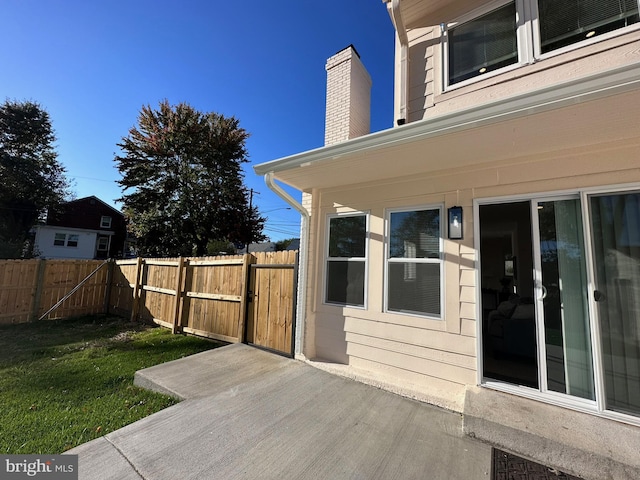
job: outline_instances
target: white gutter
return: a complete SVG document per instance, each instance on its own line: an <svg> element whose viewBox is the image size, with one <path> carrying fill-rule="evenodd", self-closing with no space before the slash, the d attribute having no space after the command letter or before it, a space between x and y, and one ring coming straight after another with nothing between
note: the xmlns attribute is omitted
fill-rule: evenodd
<svg viewBox="0 0 640 480"><path fill-rule="evenodd" d="M407 105L408 89L408 38L401 12L400 4L400 0L392 0L388 4L388 8L400 45L400 67L399 71L400 77L400 84L399 117L397 120L397 125L404 125L408 120L408 109Z"/></svg>
<svg viewBox="0 0 640 480"><path fill-rule="evenodd" d="M279 186L274 180L274 174L272 171L264 174L265 185L302 215L300 246L298 262L298 280L297 287L295 337L294 342L294 356L299 357L303 355L303 348L306 311L307 263L309 243L310 212Z"/></svg>

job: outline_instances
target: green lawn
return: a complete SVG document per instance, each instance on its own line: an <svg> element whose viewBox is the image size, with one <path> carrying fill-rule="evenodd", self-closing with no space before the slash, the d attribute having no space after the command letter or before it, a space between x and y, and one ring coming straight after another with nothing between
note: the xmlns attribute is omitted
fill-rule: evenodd
<svg viewBox="0 0 640 480"><path fill-rule="evenodd" d="M121 318L112 316L95 316L75 319L0 326L0 454L56 454L115 430L176 403L175 399L138 388L133 385L133 376L137 370L223 345L199 338L171 334L168 330L131 323Z"/></svg>

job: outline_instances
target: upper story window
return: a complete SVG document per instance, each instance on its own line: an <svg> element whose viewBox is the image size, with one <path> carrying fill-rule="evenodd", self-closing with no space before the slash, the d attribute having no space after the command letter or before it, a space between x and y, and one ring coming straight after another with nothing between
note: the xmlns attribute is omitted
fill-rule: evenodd
<svg viewBox="0 0 640 480"><path fill-rule="evenodd" d="M389 212L387 218L388 227L386 289L386 311L412 314L437 318L442 318L443 265L441 207L428 207L428 208L395 210Z"/></svg>
<svg viewBox="0 0 640 480"><path fill-rule="evenodd" d="M518 62L518 52L516 34L516 12L515 3L511 2L504 6L454 27L448 29L448 33L449 85L454 84L487 72L493 71Z"/></svg>
<svg viewBox="0 0 640 480"><path fill-rule="evenodd" d="M570 45L638 22L638 0L574 0L570 1L546 0L538 0L538 12L540 28L540 52L545 53Z"/></svg>
<svg viewBox="0 0 640 480"><path fill-rule="evenodd" d="M328 220L328 232L326 275L326 303L364 307L365 303L365 274L367 254L367 214L351 214L349 215L330 216Z"/></svg>
<svg viewBox="0 0 640 480"><path fill-rule="evenodd" d="M111 228L112 218L113 217L107 216L102 216L101 219L101 225L100 223L101 228Z"/></svg>
<svg viewBox="0 0 640 480"><path fill-rule="evenodd" d="M480 9L474 11L447 25L445 40L445 76L446 86L453 86L519 64L530 63L543 56L571 46L586 43L599 36L640 22L638 0L517 0L508 2L495 1Z"/></svg>

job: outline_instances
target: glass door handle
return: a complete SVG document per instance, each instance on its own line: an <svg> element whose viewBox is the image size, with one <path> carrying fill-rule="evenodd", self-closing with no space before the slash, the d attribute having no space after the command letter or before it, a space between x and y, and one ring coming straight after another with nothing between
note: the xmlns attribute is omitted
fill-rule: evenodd
<svg viewBox="0 0 640 480"><path fill-rule="evenodd" d="M542 289L542 297L541 295L540 300L545 300L543 299L547 298L547 287L543 286L545 285L540 284L540 288Z"/></svg>
<svg viewBox="0 0 640 480"><path fill-rule="evenodd" d="M606 301L606 297L604 293L598 290L594 290L594 298L596 302Z"/></svg>

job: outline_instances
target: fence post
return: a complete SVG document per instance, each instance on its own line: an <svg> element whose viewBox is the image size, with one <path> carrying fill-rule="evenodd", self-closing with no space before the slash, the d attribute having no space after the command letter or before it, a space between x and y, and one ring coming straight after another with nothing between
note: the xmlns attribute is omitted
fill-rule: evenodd
<svg viewBox="0 0 640 480"><path fill-rule="evenodd" d="M173 334L180 333L181 329L181 308L183 293L182 283L183 276L183 272L185 268L186 263L186 259L182 257L179 257L177 266L178 270L177 275L177 281L175 291L176 291L174 313L172 332Z"/></svg>
<svg viewBox="0 0 640 480"><path fill-rule="evenodd" d="M107 268L108 268L107 273L105 293L105 297L103 310L105 314L109 314L109 308L111 301L111 297L113 277L113 273L115 266L115 260L110 258Z"/></svg>
<svg viewBox="0 0 640 480"><path fill-rule="evenodd" d="M242 343L246 341L245 334L245 327L247 322L248 310L248 301L250 280L251 270L250 265L255 262L255 257L248 253L243 255L243 281L241 293L240 308L240 315L238 329L238 341Z"/></svg>
<svg viewBox="0 0 640 480"><path fill-rule="evenodd" d="M139 307L140 297L140 288L142 280L142 271L144 267L143 260L141 257L138 257L136 263L136 267L135 282L134 286L132 307L131 318L132 323L137 320Z"/></svg>
<svg viewBox="0 0 640 480"><path fill-rule="evenodd" d="M39 259L37 269L36 278L35 282L36 282L35 288L30 315L32 321L37 321L39 317L39 311L41 304L42 298L42 294L44 287L44 275L46 268L46 259Z"/></svg>
<svg viewBox="0 0 640 480"><path fill-rule="evenodd" d="M292 316L291 339L291 355L293 359L296 353L295 349L296 345L296 335L297 323L298 298L299 264L300 254L299 256L299 251L295 251L294 258L293 284L292 297Z"/></svg>

